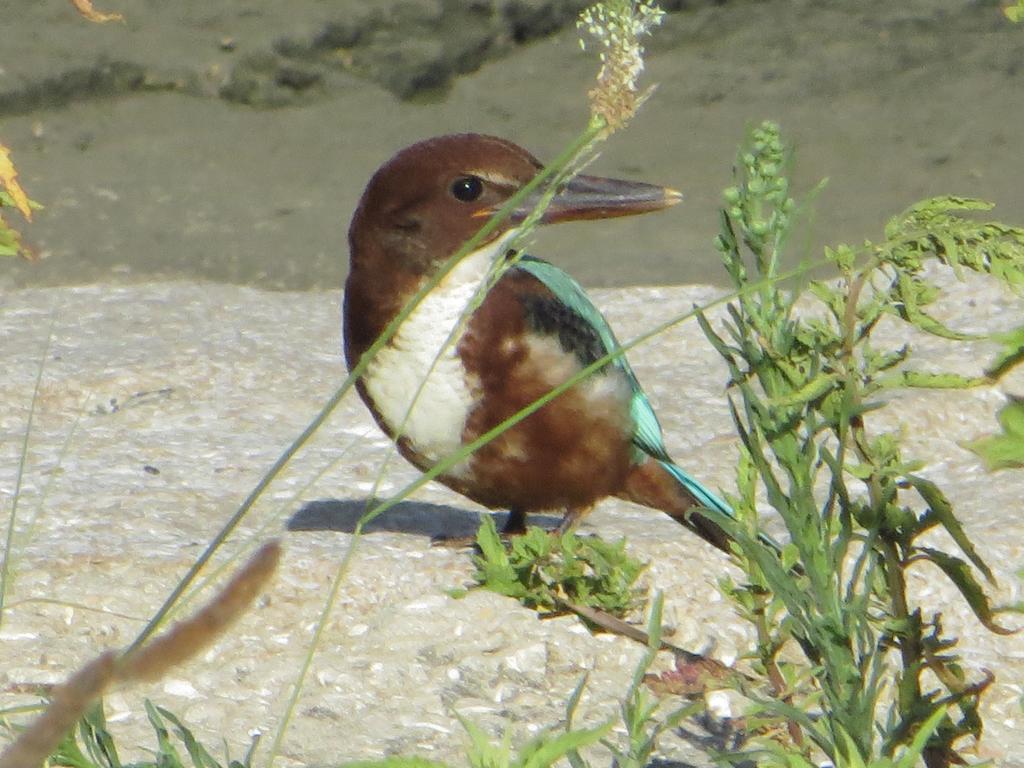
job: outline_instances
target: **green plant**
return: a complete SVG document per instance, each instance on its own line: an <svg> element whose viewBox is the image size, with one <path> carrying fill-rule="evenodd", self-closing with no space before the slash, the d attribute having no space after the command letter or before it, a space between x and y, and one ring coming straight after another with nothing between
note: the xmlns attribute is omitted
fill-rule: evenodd
<svg viewBox="0 0 1024 768"><path fill-rule="evenodd" d="M595 537L581 537L570 531L556 536L536 527L530 527L524 535L512 538L507 549L499 536L492 517L485 516L477 536L480 555L474 557L477 580L482 587L518 600L527 607L546 612L565 609L568 605L592 607L620 617L638 606L641 594L634 584L645 566L625 553L625 539L610 544Z"/></svg>
<svg viewBox="0 0 1024 768"><path fill-rule="evenodd" d="M896 318L919 330L951 340L970 338L927 313L940 292L923 271L926 261L987 273L1019 289L1024 285L1024 230L971 217L992 207L976 200L946 197L924 201L889 221L882 243L828 249L826 255L839 271L838 283L813 282L806 291L779 287L779 265L795 208L784 172L786 158L777 126L765 122L740 153L736 185L727 190L718 247L737 292L721 334L701 315L703 331L727 363L731 376L733 416L742 444L737 496L731 500L741 523L715 516L735 536L743 583L723 578L721 588L758 632L751 664L768 680L769 695L752 695L754 721L786 726L786 748L766 737L754 741L767 764L791 765L794 754L811 761L813 744L836 765L886 765L919 751L930 768L957 761L956 742L982 729L977 702L992 678L965 670L937 614L927 616L908 594L907 575L910 568L934 567L954 583L980 621L993 632L1005 632L979 580L993 578L938 485L915 473L921 465L903 455L897 434L872 428L871 413L884 405L878 396L906 387L963 388L989 382L987 378L913 370L910 344L886 348L871 335L882 318ZM779 554L757 542L759 492L785 523L792 541ZM920 542L922 534L936 527L944 528L965 557ZM794 311L802 294L817 299L818 312Z"/></svg>
<svg viewBox="0 0 1024 768"><path fill-rule="evenodd" d="M998 420L1003 430L1002 434L995 435L972 442L969 447L985 460L990 469L1017 468L1024 468L1024 402L1015 400L1000 410Z"/></svg>
<svg viewBox="0 0 1024 768"><path fill-rule="evenodd" d="M663 717L657 717L663 703L649 694L646 683L648 672L661 646L661 630L663 598L659 592L652 603L651 615L648 622L647 651L635 669L630 685L620 701L620 716L626 731L626 743L624 748L608 741L602 742L614 755L615 764L621 768L646 768L655 756L658 738L664 733L675 728L687 717L703 710L703 701L698 701L681 706ZM586 764L577 758L572 768L582 768Z"/></svg>
<svg viewBox="0 0 1024 768"><path fill-rule="evenodd" d="M146 700L144 704L149 722L157 740L152 759L130 764L133 768L250 768L259 737L255 735L245 756L240 760L233 760L227 755L223 763L218 761L203 744L198 741L186 725L173 713ZM120 768L124 766L119 757L115 738L107 727L102 701L96 701L79 721L76 729L67 733L51 756L49 764L76 768ZM176 740L188 756L188 761L184 760Z"/></svg>
<svg viewBox="0 0 1024 768"><path fill-rule="evenodd" d="M1016 398L998 412L998 419L1003 433L972 441L967 447L979 455L992 470L1010 468L1024 468L1024 400ZM1010 370L1024 362L1024 327L1020 327L1008 333L995 335L996 340L1003 344L1003 349L987 371L988 375L996 380L1007 374Z"/></svg>

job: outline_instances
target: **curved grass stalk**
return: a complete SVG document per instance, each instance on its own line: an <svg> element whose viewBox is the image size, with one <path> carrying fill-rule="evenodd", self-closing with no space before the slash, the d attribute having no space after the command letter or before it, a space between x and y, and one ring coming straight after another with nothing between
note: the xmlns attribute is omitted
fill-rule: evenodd
<svg viewBox="0 0 1024 768"><path fill-rule="evenodd" d="M146 619L141 616L128 614L106 608L102 608L75 601L64 600L55 598L37 597L18 599L10 603L8 607L13 608L24 605L52 605L70 608L107 617L142 623Z"/></svg>
<svg viewBox="0 0 1024 768"><path fill-rule="evenodd" d="M57 463L40 491L39 499L31 516L26 522L24 540L30 540L37 520L45 504L46 499L57 475L56 470L60 468L80 425L88 403L92 396L91 392L83 397L75 418L57 454Z"/></svg>
<svg viewBox="0 0 1024 768"><path fill-rule="evenodd" d="M31 541L37 520L45 505L46 499L53 484L58 475L56 470L60 468L81 422L85 407L92 394L83 397L81 406L57 454L57 463L42 487L32 513L25 522L24 530L20 537L22 543ZM5 589L0 591L0 618L4 610L4 598L7 592L13 585L15 577L13 572L17 557L10 530L8 534L10 543L6 548L4 559L5 568L10 571ZM19 468L19 485L25 457L27 453L27 441L31 428L31 415L26 431L26 440L22 452L22 462ZM9 607L19 604L31 602L29 599L12 603ZM55 604L78 605L53 599ZM32 409L34 410L35 398L34 392ZM19 492L16 488L16 499ZM12 508L12 522L14 512Z"/></svg>
<svg viewBox="0 0 1024 768"><path fill-rule="evenodd" d="M52 311L46 340L38 366L16 474L13 496L4 543L3 558L0 564L0 626L2 626L6 609L5 600L13 578L13 550L18 508L27 460L29 443L38 401L40 387L50 347L52 342L56 320L56 313Z"/></svg>

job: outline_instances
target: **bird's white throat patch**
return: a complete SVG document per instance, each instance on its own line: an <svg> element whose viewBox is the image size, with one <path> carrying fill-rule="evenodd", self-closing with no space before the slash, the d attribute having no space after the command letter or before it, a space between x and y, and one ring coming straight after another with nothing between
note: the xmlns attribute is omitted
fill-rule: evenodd
<svg viewBox="0 0 1024 768"><path fill-rule="evenodd" d="M365 386L375 406L393 434L406 436L415 450L429 460L436 461L461 447L463 430L480 385L466 371L455 350L464 332L464 324L443 352L439 353L484 281L493 262L503 256L515 234L513 230L465 257L422 301L399 328L391 342L378 353L364 375Z"/></svg>

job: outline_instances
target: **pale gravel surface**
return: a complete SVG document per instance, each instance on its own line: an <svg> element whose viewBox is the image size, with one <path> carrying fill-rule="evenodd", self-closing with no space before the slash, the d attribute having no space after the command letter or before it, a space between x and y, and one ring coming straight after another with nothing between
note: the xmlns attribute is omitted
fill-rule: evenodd
<svg viewBox="0 0 1024 768"><path fill-rule="evenodd" d="M215 530L341 380L338 293L272 293L223 285L166 283L13 291L0 298L0 334L5 375L0 383L0 481L5 525L34 377L54 318L18 518L17 578L0 634L0 707L35 700L11 691L22 684L56 682L96 652L128 643ZM493 731L509 726L516 740L560 720L567 695L585 670L591 679L580 709L583 723L612 715L641 649L622 638L592 637L570 617L544 621L508 600L484 592L453 600L445 590L465 584L471 571L467 554L429 547L427 535L473 526L477 508L435 485L415 497L443 507L407 506L387 530L363 539L285 744L288 760L314 765L401 752L459 762L464 738L455 710ZM151 744L138 701L146 695L180 715L215 747L222 735L238 755L252 728L271 733L315 622L332 574L350 541L349 534L323 530L288 533L283 564L271 591L224 641L162 683L110 695L107 713L127 744ZM1023 473L988 474L958 443L991 430L1002 390L963 393L907 393L887 419L904 425L909 448L951 495L973 538L1000 576L1003 599L1022 599L1017 570L1024 564ZM667 594L667 616L677 644L730 658L748 634L721 604L712 583L727 561L665 518L612 501L589 517L586 529L628 538L633 553L653 562L646 581ZM725 372L691 322L630 355L665 424L670 447L680 461L713 487L730 487L735 446L722 394ZM279 531L307 500L326 502L329 528L367 494L387 445L358 402L349 400L259 507L239 539L249 545ZM996 638L979 627L943 580L922 568L914 583L929 605L943 609L949 631L964 633L961 649L970 663L991 668L999 678L986 701L988 732L980 753L1005 766L1023 765L1024 637ZM708 287L674 287L595 291L595 297L625 338L714 294ZM981 281L952 285L946 312L968 327L1007 327L1021 318L1022 301ZM918 345L926 363L951 362L975 372L991 357L992 348L978 343L949 361L950 346L929 340ZM662 739L661 755L686 764L707 764L707 758L674 734ZM416 476L399 460L382 487L390 492ZM1020 375L1001 389L1024 394Z"/></svg>

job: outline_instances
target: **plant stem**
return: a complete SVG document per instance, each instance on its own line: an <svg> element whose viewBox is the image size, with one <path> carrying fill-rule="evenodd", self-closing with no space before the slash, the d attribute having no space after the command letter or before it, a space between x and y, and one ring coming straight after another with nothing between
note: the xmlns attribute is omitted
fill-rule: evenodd
<svg viewBox="0 0 1024 768"><path fill-rule="evenodd" d="M772 641L766 615L766 610L768 603L767 592L760 590L755 590L754 595L755 602L754 613L756 620L755 624L757 635L757 640L762 662L769 678L773 695L788 705L792 705L793 699L792 693L788 692L788 687L776 661L776 656L780 647ZM786 723L788 733L794 744L801 748L805 744L802 730L797 722L791 718L787 718Z"/></svg>

